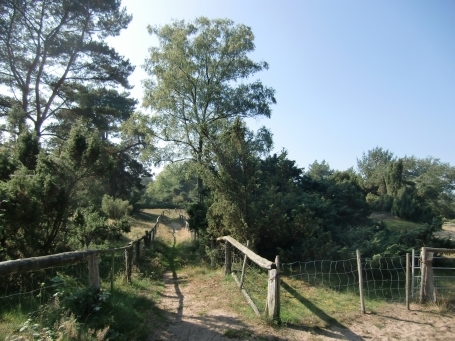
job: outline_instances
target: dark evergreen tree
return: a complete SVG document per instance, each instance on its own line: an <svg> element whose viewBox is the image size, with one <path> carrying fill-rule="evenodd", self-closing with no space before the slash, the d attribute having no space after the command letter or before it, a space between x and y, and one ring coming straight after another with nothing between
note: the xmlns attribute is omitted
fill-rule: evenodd
<svg viewBox="0 0 455 341"><path fill-rule="evenodd" d="M0 79L2 94L0 104L3 108L2 112L8 115L15 106L21 107L25 119L32 125L39 139L45 133L49 122L56 118L63 108L71 109L75 97L93 87L129 87L127 78L134 69L129 62L102 41L106 38L117 35L129 24L131 17L120 7L120 0L91 1L77 0L72 1L50 0L4 0L1 5L0 20Z"/></svg>

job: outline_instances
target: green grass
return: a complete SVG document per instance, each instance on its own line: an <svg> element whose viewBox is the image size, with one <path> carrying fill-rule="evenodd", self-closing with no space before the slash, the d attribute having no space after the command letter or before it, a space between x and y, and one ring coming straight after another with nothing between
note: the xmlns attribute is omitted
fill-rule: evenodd
<svg viewBox="0 0 455 341"><path fill-rule="evenodd" d="M101 294L94 294L89 288L82 286L70 276L58 273L64 280L62 287L64 292L56 297L51 294L56 290L46 293L46 304L40 306L36 304L30 305L31 299L25 294L17 296L14 300L10 299L8 306L3 306L0 310L0 339L3 340L9 335L23 336L24 340L43 338L51 332L54 338L58 338L59 333L65 333L63 340L101 340L105 336L118 340L144 340L150 334L150 327L154 322L163 320L163 313L155 306L163 289L162 281L153 278L152 273L159 270L153 266L154 253L150 251L137 266L130 284L124 281L123 276L117 276L114 283L114 291L110 293L110 281L102 280L102 286Z"/></svg>
<svg viewBox="0 0 455 341"><path fill-rule="evenodd" d="M101 294L93 294L87 286L86 263L81 270L74 266L62 267L42 275L48 285L58 275L64 278L63 295L54 296L55 288L48 288L44 297L38 298L36 292L33 296L23 293L0 303L0 340L12 335L21 336L23 340L45 339L50 336L60 340L102 340L107 338L118 340L146 340L152 327L164 321L164 313L156 305L164 288L162 276L166 269L177 270L189 261L186 255L195 256L189 251L190 247L186 244L176 245L166 225L179 222L179 213L172 210L166 213L171 216L162 220L153 249L142 250L140 260L134 269L131 283L126 283L123 273L124 269L123 253L117 254L115 260L115 275L114 290L110 294L110 269L111 259L110 255L103 255L100 260ZM131 219L132 231L118 240L109 242L108 247L124 246L130 241L143 236L145 231L153 227L162 210L146 210ZM14 283L27 280L21 274L12 279ZM81 281L77 280L78 276L84 277ZM40 300L47 303L40 306ZM20 292L27 292L23 287ZM35 279L35 286L39 285Z"/></svg>
<svg viewBox="0 0 455 341"><path fill-rule="evenodd" d="M422 224L410 221L405 220L395 216L389 213L383 212L375 212L369 217L371 218L379 221L383 221L386 225L388 227L392 230L397 230L397 231L413 229L422 227Z"/></svg>
<svg viewBox="0 0 455 341"><path fill-rule="evenodd" d="M313 287L300 280L286 278L282 278L281 295L281 319L284 324L289 324L296 325L311 329L318 328L326 328L332 326L344 327L348 323L352 322L360 313L360 300L359 296L353 293L346 293L334 291L330 289L322 287ZM371 300L366 300L365 303L368 311L377 311L384 303L379 301Z"/></svg>

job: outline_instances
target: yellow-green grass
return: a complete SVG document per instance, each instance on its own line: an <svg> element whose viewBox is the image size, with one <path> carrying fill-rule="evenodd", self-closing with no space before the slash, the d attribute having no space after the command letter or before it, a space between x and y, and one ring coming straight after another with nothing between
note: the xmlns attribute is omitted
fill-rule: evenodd
<svg viewBox="0 0 455 341"><path fill-rule="evenodd" d="M395 216L389 213L383 212L373 212L375 213L371 214L370 218L378 221L383 221L386 225L388 227L393 230L408 230L422 227L422 224L410 221L405 220Z"/></svg>

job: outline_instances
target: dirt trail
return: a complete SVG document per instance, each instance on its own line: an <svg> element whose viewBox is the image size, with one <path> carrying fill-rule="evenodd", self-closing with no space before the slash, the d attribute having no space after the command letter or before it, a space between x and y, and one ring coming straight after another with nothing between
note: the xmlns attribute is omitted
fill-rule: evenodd
<svg viewBox="0 0 455 341"><path fill-rule="evenodd" d="M442 225L442 230L434 233L435 236L441 238L446 238L453 241L454 239L455 241L455 224L453 223L446 223Z"/></svg>
<svg viewBox="0 0 455 341"><path fill-rule="evenodd" d="M301 327L289 325L279 328L274 328L261 321L246 321L229 307L231 296L237 294L230 283L223 282L221 273L210 278L203 280L189 277L183 270L180 274L170 270L164 276L165 287L159 307L166 312L167 323L162 324L149 336L148 341L183 341L187 341L270 340L278 341L291 340L333 341L338 340L430 340L439 341L454 340L455 328L453 313L440 314L437 306L423 307L419 305L411 306L411 311L407 311L403 304L386 304L378 311L355 315L352 322L341 327L321 328ZM190 232L175 223L174 228L174 240L180 240L188 238ZM218 297L208 296L207 292L212 292L215 290L219 293Z"/></svg>

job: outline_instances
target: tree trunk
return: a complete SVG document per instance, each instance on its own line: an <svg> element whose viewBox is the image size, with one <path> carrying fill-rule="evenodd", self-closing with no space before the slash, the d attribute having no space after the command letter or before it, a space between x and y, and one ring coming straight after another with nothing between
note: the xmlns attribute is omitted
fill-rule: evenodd
<svg viewBox="0 0 455 341"><path fill-rule="evenodd" d="M204 200L203 187L203 181L201 177L199 176L198 175L197 185L198 191L199 201L201 204ZM203 139L201 138L199 138L199 142L197 159L197 163L200 165L202 165L202 159L203 143Z"/></svg>

